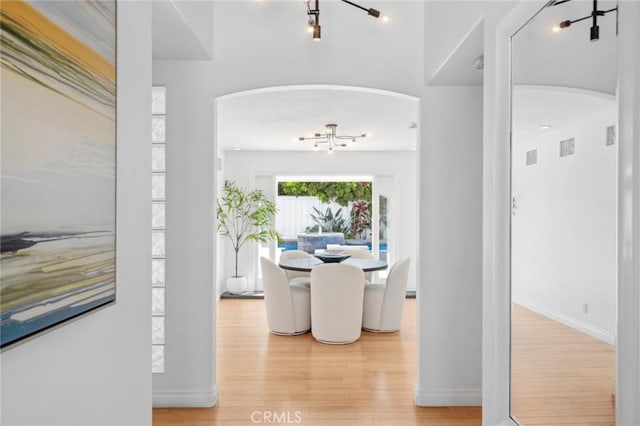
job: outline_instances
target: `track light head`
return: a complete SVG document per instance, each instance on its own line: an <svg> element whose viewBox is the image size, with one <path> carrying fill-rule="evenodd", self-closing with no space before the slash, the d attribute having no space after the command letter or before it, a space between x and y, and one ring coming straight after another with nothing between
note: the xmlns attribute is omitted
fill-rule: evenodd
<svg viewBox="0 0 640 426"><path fill-rule="evenodd" d="M307 5L307 15L310 16L309 21L309 25L313 25L313 41L320 41L321 37L321 30L319 22L320 11L319 4L319 0L315 0L315 6L312 10L311 1L313 0L306 0L305 2ZM370 8L364 7L350 0L341 0L342 2L350 5L363 11L367 12L368 15L377 18L381 18L381 12L374 8ZM382 20L384 22L388 22L389 18L383 15ZM312 15L315 19L311 19Z"/></svg>
<svg viewBox="0 0 640 426"><path fill-rule="evenodd" d="M377 11L379 10L373 8L369 8L367 12L368 12L368 15L373 17L375 18L379 18L380 16L380 11Z"/></svg>
<svg viewBox="0 0 640 426"><path fill-rule="evenodd" d="M571 26L571 22L570 20L567 20L560 22L559 27L561 29L567 28Z"/></svg>

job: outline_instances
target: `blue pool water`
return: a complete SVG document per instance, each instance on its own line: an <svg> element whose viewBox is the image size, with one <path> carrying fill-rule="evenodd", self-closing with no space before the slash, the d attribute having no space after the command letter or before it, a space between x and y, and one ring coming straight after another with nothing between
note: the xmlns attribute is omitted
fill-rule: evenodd
<svg viewBox="0 0 640 426"><path fill-rule="evenodd" d="M295 240L285 240L285 241L278 244L278 248L283 248L283 251L292 250L297 250L297 241ZM382 242L379 246L379 250L382 251L386 251L387 249L387 244ZM369 250L371 250L372 244L371 242L367 242L366 245L368 246Z"/></svg>

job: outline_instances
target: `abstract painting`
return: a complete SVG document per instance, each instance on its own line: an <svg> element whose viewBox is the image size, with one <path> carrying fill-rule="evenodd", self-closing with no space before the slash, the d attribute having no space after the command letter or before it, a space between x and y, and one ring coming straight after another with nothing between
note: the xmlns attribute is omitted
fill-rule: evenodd
<svg viewBox="0 0 640 426"><path fill-rule="evenodd" d="M41 1L3 0L0 4L0 86L1 90L0 171L1 179L0 230L0 345L5 348L115 301L116 97L116 1Z"/></svg>

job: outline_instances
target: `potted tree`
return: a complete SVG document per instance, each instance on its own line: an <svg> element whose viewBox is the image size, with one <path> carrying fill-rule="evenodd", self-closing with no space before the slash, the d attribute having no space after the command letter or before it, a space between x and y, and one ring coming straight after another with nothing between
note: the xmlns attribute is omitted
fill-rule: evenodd
<svg viewBox="0 0 640 426"><path fill-rule="evenodd" d="M247 189L238 186L233 182L225 181L222 197L218 199L217 214L217 230L220 235L229 239L235 252L235 262L234 275L228 278L226 284L227 290L233 293L239 293L247 288L247 278L238 274L238 257L240 250L247 241L266 242L273 239L277 239L277 232L271 228L271 222L277 210L274 202L267 199L263 192L259 190L248 191Z"/></svg>

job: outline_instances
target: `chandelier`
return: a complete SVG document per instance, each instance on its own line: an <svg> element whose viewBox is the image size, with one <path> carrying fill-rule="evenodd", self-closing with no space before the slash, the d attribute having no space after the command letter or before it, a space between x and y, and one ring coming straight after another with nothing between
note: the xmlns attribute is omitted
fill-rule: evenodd
<svg viewBox="0 0 640 426"><path fill-rule="evenodd" d="M611 12L619 10L617 7L607 10L598 10L598 0L593 0L593 7L592 12L590 15L574 20L567 20L560 22L558 26L553 27L553 32L558 32L563 29L568 28L575 23L590 19L592 20L592 25L590 31L590 41L598 41L600 36L598 21L598 17L603 16ZM572 0L552 0L548 6L557 6ZM616 34L617 32L617 26L616 28Z"/></svg>
<svg viewBox="0 0 640 426"><path fill-rule="evenodd" d="M314 150L318 149L320 144L327 144L328 148L328 153L332 154L336 148L346 148L348 144L341 141L346 140L351 140L352 143L356 143L357 139L370 137L371 136L365 133L355 136L347 135L337 135L337 124L325 124L325 133L316 133L308 137L299 137L298 141L314 141Z"/></svg>
<svg viewBox="0 0 640 426"><path fill-rule="evenodd" d="M321 41L320 13L319 0L313 0L315 4L314 8L311 7L312 0L306 0L307 7L308 23L309 32L312 33L314 41ZM364 7L348 0L341 0L342 2L364 11L370 16L374 18L380 18L380 13L377 9ZM387 16L382 16L381 20L388 23L389 19Z"/></svg>

